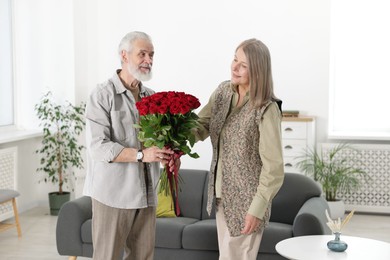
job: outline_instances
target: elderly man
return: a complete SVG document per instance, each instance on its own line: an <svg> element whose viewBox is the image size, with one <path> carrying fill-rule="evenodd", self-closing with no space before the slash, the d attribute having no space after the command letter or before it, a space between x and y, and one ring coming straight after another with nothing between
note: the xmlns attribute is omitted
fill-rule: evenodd
<svg viewBox="0 0 390 260"><path fill-rule="evenodd" d="M93 214L92 218L93 258L103 260L118 259L123 251L125 259L144 260L153 258L155 238L155 213L157 201L156 188L160 172L160 162L165 166L168 162L172 166L174 162L170 160L171 150L152 147L144 149L137 138L137 130L132 126L139 122L139 115L135 103L143 97L151 95L154 91L144 86L142 82L150 79L152 75L151 71L153 62L154 48L150 37L142 32L130 32L121 40L118 50L121 62L121 68L114 73L113 77L93 90L87 103L87 134L88 170L84 190L84 194L92 198Z"/></svg>

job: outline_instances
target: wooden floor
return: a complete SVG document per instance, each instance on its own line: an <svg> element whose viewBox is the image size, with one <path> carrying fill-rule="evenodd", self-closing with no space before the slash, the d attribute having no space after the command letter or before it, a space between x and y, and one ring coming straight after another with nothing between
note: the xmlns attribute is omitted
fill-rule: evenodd
<svg viewBox="0 0 390 260"><path fill-rule="evenodd" d="M61 256L57 253L55 233L56 227L57 217L49 215L49 209L43 208L34 208L26 212L20 214L19 218L20 218L22 233L22 238L18 239L16 228L5 231L0 233L0 260L34 260L36 259L53 260L61 259L64 260L69 258L66 256ZM91 259L87 258L79 257L78 260Z"/></svg>
<svg viewBox="0 0 390 260"><path fill-rule="evenodd" d="M0 260L22 260L37 259L44 260L69 259L65 256L59 256L56 249L55 233L57 217L48 214L48 209L44 208L35 208L21 214L20 217L22 232L22 238L18 239L16 228L7 230L0 233ZM343 234L347 235L363 237L375 239L390 243L390 216L386 215L371 215L355 214L345 228ZM89 258L78 257L79 260L84 260Z"/></svg>

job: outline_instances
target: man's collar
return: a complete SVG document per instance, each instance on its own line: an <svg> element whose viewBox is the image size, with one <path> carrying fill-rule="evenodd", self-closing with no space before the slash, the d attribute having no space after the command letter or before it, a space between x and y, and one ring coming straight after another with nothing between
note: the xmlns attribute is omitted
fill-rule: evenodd
<svg viewBox="0 0 390 260"><path fill-rule="evenodd" d="M127 89L123 84L119 76L121 69L117 69L116 72L113 77L113 81L115 89L117 94L121 94L125 92ZM139 82L138 85L140 89L140 95L144 94L146 91L144 87L143 86L142 82Z"/></svg>

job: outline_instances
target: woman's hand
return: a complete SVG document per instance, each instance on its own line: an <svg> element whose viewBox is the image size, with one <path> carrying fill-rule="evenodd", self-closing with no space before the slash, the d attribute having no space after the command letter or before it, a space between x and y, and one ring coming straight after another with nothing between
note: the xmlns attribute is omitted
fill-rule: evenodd
<svg viewBox="0 0 390 260"><path fill-rule="evenodd" d="M169 161L168 165L169 167L169 171L174 173L175 169L179 170L181 165L181 162L180 157L174 157ZM165 166L164 163L163 165Z"/></svg>
<svg viewBox="0 0 390 260"><path fill-rule="evenodd" d="M261 221L260 219L250 214L247 214L245 218L245 224L244 228L241 232L241 234L248 235L252 234L260 225Z"/></svg>

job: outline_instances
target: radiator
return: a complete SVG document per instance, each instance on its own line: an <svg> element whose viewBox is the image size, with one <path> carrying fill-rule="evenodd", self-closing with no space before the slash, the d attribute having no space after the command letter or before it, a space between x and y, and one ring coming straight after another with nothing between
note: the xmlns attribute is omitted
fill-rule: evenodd
<svg viewBox="0 0 390 260"><path fill-rule="evenodd" d="M351 144L355 151L349 149L342 151L343 154L354 158L359 161L359 165L353 165L361 168L367 172L371 179L368 183L363 184L359 190L349 194L340 192L337 196L345 202L346 210L350 210L354 209L361 212L384 213L390 213L390 145L358 144ZM320 145L325 153L335 146L335 144L322 144Z"/></svg>
<svg viewBox="0 0 390 260"><path fill-rule="evenodd" d="M12 148L0 149L0 189L16 189L17 163L17 147L10 147ZM0 221L2 221L13 216L12 203L0 204Z"/></svg>

